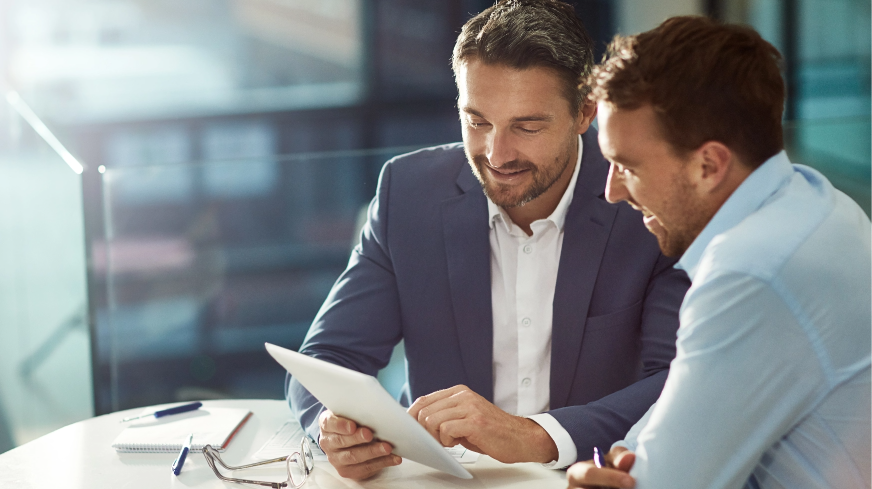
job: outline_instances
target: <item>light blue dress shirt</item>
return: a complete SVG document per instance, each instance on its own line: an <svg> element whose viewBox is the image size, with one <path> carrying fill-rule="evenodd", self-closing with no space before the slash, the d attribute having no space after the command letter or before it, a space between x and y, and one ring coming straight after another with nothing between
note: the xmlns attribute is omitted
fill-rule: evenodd
<svg viewBox="0 0 872 489"><path fill-rule="evenodd" d="M870 331L872 327L870 222L861 209L817 172L805 166L792 165L783 151L766 162L747 178L720 209L676 265L688 273L693 282L681 307L676 356L660 399L620 443L636 452L637 459L631 472L639 489L762 488L869 488L872 468L870 441Z"/></svg>

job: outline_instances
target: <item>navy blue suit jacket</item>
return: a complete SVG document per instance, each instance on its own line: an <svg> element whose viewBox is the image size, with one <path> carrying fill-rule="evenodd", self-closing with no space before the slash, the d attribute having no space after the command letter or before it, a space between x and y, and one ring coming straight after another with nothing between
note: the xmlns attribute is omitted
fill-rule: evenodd
<svg viewBox="0 0 872 489"><path fill-rule="evenodd" d="M394 158L385 164L360 242L318 314L301 348L303 353L371 375L387 365L394 346L404 338L408 370L408 388L411 399L462 383L493 402L493 344L489 231L487 201L466 160L461 143L426 149ZM613 205L603 199L608 167L600 152L594 129L583 135L583 155L574 195L567 214L553 306L550 413L572 436L581 459L591 456L593 446L606 447L623 436L659 397L675 350L678 310L690 282L684 272L673 268L674 260L661 255L655 238L644 227L641 214L624 203ZM318 433L317 420L323 407L300 385L291 378L286 385L291 406L303 426L313 435Z"/></svg>

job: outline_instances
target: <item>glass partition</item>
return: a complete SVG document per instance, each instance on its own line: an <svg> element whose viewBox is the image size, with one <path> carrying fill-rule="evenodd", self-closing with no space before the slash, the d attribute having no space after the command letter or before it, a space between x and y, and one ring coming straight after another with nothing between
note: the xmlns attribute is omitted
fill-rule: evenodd
<svg viewBox="0 0 872 489"><path fill-rule="evenodd" d="M309 153L277 156L269 154L271 136L269 130L253 128L247 132L206 136L206 146L215 145L221 154L238 154L247 156L199 162L173 161L176 155L186 155L183 143L176 144L170 131L160 140L165 163L142 162L143 148L131 140L117 148L119 164L100 168L103 234L89 237L94 342L95 398L97 413L162 402L215 398L283 398L284 370L267 355L262 344L268 342L297 349L331 287L345 267L375 189L370 172L392 156L414 149L409 147L372 150Z"/></svg>
<svg viewBox="0 0 872 489"><path fill-rule="evenodd" d="M92 400L83 227L81 167L15 93L3 94L0 103L0 419L0 452L92 415Z"/></svg>

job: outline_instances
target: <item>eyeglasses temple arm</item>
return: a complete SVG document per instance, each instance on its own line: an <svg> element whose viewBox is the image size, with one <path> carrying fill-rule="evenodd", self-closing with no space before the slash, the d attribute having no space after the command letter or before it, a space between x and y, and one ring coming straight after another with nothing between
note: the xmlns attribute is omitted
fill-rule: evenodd
<svg viewBox="0 0 872 489"><path fill-rule="evenodd" d="M286 461L289 456L280 457L268 460L265 460L245 465L233 467L234 466L228 466L222 463L222 466L230 470L239 470L259 466L268 464L273 463L282 462Z"/></svg>
<svg viewBox="0 0 872 489"><path fill-rule="evenodd" d="M258 481L243 479L232 478L226 477L219 472L211 457L206 457L208 464L218 478L225 481L251 484L271 487L274 489L280 489L287 486L287 482L276 483L274 482ZM222 463L222 465L227 466Z"/></svg>

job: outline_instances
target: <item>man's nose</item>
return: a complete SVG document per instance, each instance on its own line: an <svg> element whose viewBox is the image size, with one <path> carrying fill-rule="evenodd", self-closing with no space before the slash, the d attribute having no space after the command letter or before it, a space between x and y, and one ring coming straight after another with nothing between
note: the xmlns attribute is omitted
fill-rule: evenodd
<svg viewBox="0 0 872 489"><path fill-rule="evenodd" d="M491 166L498 168L506 163L517 159L516 152L511 141L511 135L506 131L494 130L491 135L488 142L489 146L486 155Z"/></svg>
<svg viewBox="0 0 872 489"><path fill-rule="evenodd" d="M617 203L628 198L628 192L624 183L623 175L617 172L614 164L610 165L610 167L605 192L606 200L611 203Z"/></svg>

